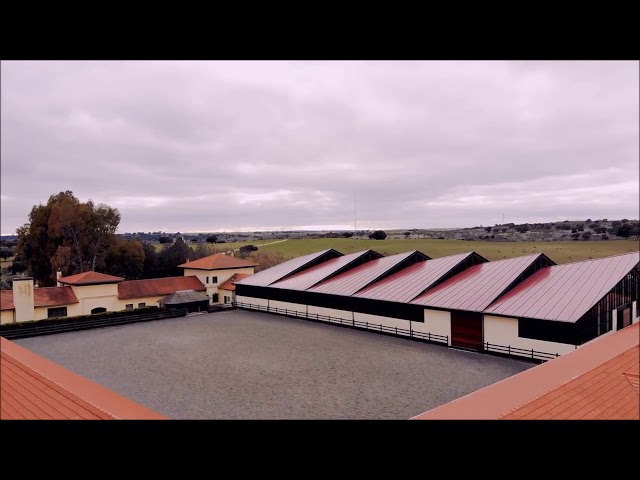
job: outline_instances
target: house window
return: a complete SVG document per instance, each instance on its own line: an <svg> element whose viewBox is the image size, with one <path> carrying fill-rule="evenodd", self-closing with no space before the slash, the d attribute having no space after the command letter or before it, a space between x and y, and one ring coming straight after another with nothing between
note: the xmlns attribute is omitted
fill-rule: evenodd
<svg viewBox="0 0 640 480"><path fill-rule="evenodd" d="M225 305L226 303L230 303L231 300L229 296L224 296L224 301Z"/></svg>
<svg viewBox="0 0 640 480"><path fill-rule="evenodd" d="M49 308L47 312L47 318L67 317L67 307L59 307L57 308Z"/></svg>
<svg viewBox="0 0 640 480"><path fill-rule="evenodd" d="M206 280L207 285L209 282L209 278L207 275Z"/></svg>
<svg viewBox="0 0 640 480"><path fill-rule="evenodd" d="M215 294L212 294L211 299L212 299L212 303L215 303L219 301L219 296L216 292Z"/></svg>
<svg viewBox="0 0 640 480"><path fill-rule="evenodd" d="M129 310L133 310L133 304L126 304L126 308L124 309Z"/></svg>
<svg viewBox="0 0 640 480"><path fill-rule="evenodd" d="M140 303L138 303L138 308L142 308L146 306L146 303L144 302Z"/></svg>
<svg viewBox="0 0 640 480"><path fill-rule="evenodd" d="M217 276L213 276L212 278L211 276L211 283L213 284L217 284L218 282Z"/></svg>

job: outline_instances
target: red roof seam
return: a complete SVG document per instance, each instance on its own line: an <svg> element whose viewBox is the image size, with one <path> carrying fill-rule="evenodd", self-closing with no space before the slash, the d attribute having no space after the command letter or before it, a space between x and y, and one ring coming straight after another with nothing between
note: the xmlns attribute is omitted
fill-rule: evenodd
<svg viewBox="0 0 640 480"><path fill-rule="evenodd" d="M15 362L11 357L5 358L6 360L10 360L8 363L18 368L21 373L15 373L23 379L22 385L26 384L30 386L37 392L41 392L54 399L55 401L60 402L60 400L52 397L51 392L54 392L61 397L63 397L70 403L76 405L84 410L92 416L96 417L100 415L90 410L84 405L77 402L75 396L70 397L68 392L46 378L46 377L24 365ZM53 409L62 415L65 414L43 398L40 398ZM76 411L65 405L65 408L71 411L73 415L81 415ZM43 385L39 385L33 382L38 382Z"/></svg>

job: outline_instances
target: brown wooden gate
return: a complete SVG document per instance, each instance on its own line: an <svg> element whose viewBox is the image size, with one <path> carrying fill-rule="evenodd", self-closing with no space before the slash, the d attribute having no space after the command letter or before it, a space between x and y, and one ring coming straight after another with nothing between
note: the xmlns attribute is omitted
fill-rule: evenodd
<svg viewBox="0 0 640 480"><path fill-rule="evenodd" d="M476 350L483 350L483 319L481 313L458 311L453 311L451 314L451 324L452 346L466 348Z"/></svg>

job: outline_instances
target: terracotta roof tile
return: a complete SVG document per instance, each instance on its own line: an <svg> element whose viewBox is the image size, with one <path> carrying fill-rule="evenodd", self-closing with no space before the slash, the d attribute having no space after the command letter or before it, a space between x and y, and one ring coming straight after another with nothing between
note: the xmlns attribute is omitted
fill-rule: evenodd
<svg viewBox="0 0 640 480"><path fill-rule="evenodd" d="M124 278L114 276L92 271L89 271L57 279L59 282L70 285L90 285L95 284L116 283L125 280Z"/></svg>
<svg viewBox="0 0 640 480"><path fill-rule="evenodd" d="M14 310L13 295L13 290L0 290L0 310Z"/></svg>
<svg viewBox="0 0 640 480"><path fill-rule="evenodd" d="M165 419L168 418L127 398L42 357L10 341L0 337L0 420L15 419Z"/></svg>
<svg viewBox="0 0 640 480"><path fill-rule="evenodd" d="M181 290L207 291L203 283L195 276L183 276L181 277L173 277L138 280L125 281L118 284L118 298L122 299L137 298L153 296L163 296L171 294Z"/></svg>
<svg viewBox="0 0 640 480"><path fill-rule="evenodd" d="M255 262L219 253L214 255L208 256L179 265L179 267L184 268L211 270L237 268L252 267L259 266Z"/></svg>
<svg viewBox="0 0 640 480"><path fill-rule="evenodd" d="M218 289L220 289L230 291L235 291L235 284L236 282L248 277L252 275L250 274L236 273L219 286Z"/></svg>
<svg viewBox="0 0 640 480"><path fill-rule="evenodd" d="M418 419L635 419L640 419L640 401L637 384L640 366L640 322L619 331L599 337L573 351L555 359L414 417Z"/></svg>
<svg viewBox="0 0 640 480"><path fill-rule="evenodd" d="M56 287L34 288L34 307L44 307L75 304L79 302L72 288L68 286ZM13 295L13 290L2 290L0 293L0 310L14 310Z"/></svg>

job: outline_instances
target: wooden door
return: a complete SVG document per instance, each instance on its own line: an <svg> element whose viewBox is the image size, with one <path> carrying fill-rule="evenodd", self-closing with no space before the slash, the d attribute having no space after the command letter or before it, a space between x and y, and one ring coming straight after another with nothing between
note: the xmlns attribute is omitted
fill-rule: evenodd
<svg viewBox="0 0 640 480"><path fill-rule="evenodd" d="M451 312L451 322L452 346L477 350L483 350L483 319L481 313L458 311Z"/></svg>

